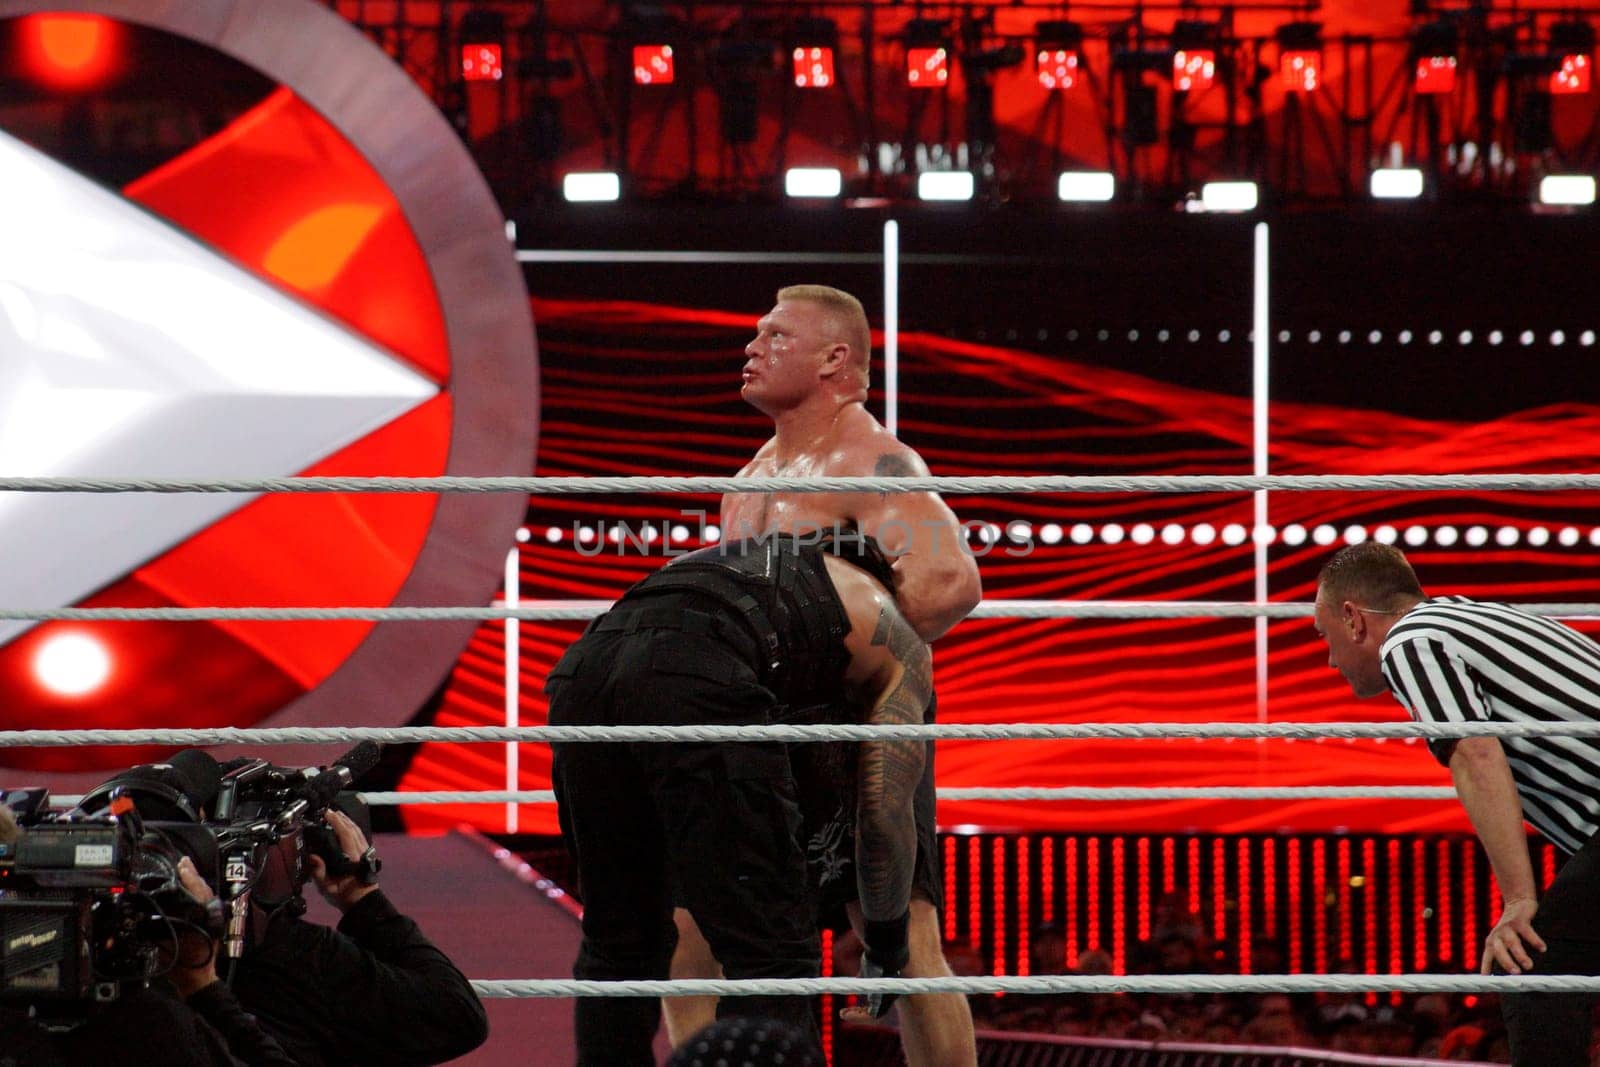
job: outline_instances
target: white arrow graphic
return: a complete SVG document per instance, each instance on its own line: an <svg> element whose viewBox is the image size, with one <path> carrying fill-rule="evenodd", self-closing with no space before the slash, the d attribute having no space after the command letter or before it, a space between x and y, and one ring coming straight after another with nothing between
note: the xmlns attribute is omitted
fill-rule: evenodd
<svg viewBox="0 0 1600 1067"><path fill-rule="evenodd" d="M9 476L243 478L291 475L372 432L436 394L436 386L386 352L135 205L0 132L0 423L0 471ZM245 495L48 494L0 493L0 604L28 608L71 605L250 501ZM0 646L14 638L28 623L0 623Z"/></svg>

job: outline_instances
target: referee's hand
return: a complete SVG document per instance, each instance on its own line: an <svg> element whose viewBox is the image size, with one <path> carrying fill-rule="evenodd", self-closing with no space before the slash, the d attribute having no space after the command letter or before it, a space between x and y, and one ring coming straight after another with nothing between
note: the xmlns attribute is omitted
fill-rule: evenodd
<svg viewBox="0 0 1600 1067"><path fill-rule="evenodd" d="M1542 953L1548 947L1532 926L1532 920L1538 909L1538 903L1535 899L1525 898L1506 902L1499 920L1486 938L1480 973L1488 976L1497 967L1506 974L1519 975L1533 968L1533 960L1529 952L1530 947Z"/></svg>

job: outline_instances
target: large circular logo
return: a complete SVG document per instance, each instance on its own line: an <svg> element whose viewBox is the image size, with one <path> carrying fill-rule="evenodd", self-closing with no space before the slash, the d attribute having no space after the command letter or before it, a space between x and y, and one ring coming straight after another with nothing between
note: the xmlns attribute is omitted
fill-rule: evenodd
<svg viewBox="0 0 1600 1067"><path fill-rule="evenodd" d="M519 475L532 471L540 399L529 301L499 210L457 134L403 70L355 28L310 0L217 0L180 4L0 0L0 22L19 96L63 117L60 129L0 128L0 158L12 207L0 264L0 342L13 369L0 369L0 464L7 474L173 478L329 475ZM527 501L521 494L185 496L12 494L0 502L1 599L12 606L480 605L492 597ZM403 723L438 686L477 624L465 623L55 623L0 633L0 728ZM223 70L216 90L198 83L193 113L203 129L177 150L130 151L119 136L173 118L142 97L95 90L171 64L171 55L194 56ZM130 762L140 754L120 749L4 753L9 765L78 769ZM122 170L83 166L105 144Z"/></svg>

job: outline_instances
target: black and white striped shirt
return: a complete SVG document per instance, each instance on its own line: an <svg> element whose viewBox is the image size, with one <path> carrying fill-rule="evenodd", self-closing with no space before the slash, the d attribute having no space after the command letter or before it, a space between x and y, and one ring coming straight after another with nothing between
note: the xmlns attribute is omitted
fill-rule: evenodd
<svg viewBox="0 0 1600 1067"><path fill-rule="evenodd" d="M1458 597L1440 597L1420 604L1395 623L1382 647L1382 669L1391 691L1418 721L1445 722L1480 721L1514 722L1600 720L1600 646L1563 624L1503 605L1481 603ZM1569 855L1600 828L1600 737L1501 737L1527 821Z"/></svg>

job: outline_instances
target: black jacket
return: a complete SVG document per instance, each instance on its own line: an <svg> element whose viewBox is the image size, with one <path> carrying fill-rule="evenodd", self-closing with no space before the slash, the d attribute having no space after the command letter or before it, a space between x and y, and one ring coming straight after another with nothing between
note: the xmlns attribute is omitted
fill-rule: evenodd
<svg viewBox="0 0 1600 1067"><path fill-rule="evenodd" d="M237 965L232 987L241 1001L302 1067L410 1067L440 1063L463 1055L486 1041L488 1018L462 972L423 935L415 922L397 911L380 889L363 898L343 916L336 930L282 912L272 919L260 944L251 947Z"/></svg>
<svg viewBox="0 0 1600 1067"><path fill-rule="evenodd" d="M296 1067L295 1061L246 1013L226 986L218 982L184 1000L168 982L158 981L147 987L129 987L115 1003L95 1007L87 1021L67 1033L49 1033L12 1012L0 1018L0 1067L96 1067L116 1063L137 1063L143 1067Z"/></svg>

